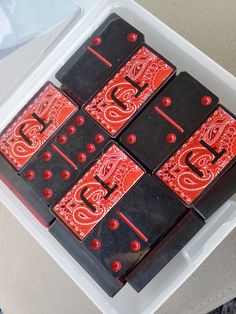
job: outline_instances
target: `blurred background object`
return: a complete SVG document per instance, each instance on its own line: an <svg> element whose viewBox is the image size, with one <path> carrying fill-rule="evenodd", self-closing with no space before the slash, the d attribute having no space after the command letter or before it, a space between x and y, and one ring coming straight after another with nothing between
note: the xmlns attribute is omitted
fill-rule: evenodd
<svg viewBox="0 0 236 314"><path fill-rule="evenodd" d="M47 32L61 23L71 19L79 13L80 9L75 0L60 0L60 5L58 5L58 0L49 0L51 1L43 0L0 0L0 60L27 42L43 33Z"/></svg>

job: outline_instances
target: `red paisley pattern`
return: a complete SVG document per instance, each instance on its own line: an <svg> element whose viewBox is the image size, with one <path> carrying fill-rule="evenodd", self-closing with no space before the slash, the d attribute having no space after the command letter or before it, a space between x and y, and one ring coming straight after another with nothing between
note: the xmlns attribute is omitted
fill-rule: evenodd
<svg viewBox="0 0 236 314"><path fill-rule="evenodd" d="M26 108L22 113L9 127L0 138L0 150L6 157L19 171L25 164L39 149L43 144L64 122L71 114L77 110L76 106L72 103L57 89L53 85L49 83L41 92ZM40 132L42 125L31 115L34 113L46 123L51 120L53 121L45 130L41 135ZM28 144L22 137L19 132L20 128L24 123L24 134L31 140L32 144Z"/></svg>
<svg viewBox="0 0 236 314"><path fill-rule="evenodd" d="M66 223L66 225L82 240L106 214L133 185L140 179L144 172L138 165L119 148L113 143L109 148L90 169L73 187L52 210ZM118 186L110 196L106 199L103 197L107 194L107 190L94 178L96 175L111 188L116 185ZM97 209L94 213L81 199L81 191L86 187L85 198Z"/></svg>
<svg viewBox="0 0 236 314"><path fill-rule="evenodd" d="M236 156L236 120L231 116L222 108L218 108L207 120L177 152L156 172L156 175L178 195L186 204L190 205L224 169ZM211 161L215 158L212 153L199 143L202 139L218 153L224 148L227 152L221 156L216 163L212 164ZM202 172L204 176L200 177L187 166L185 162L186 155L191 151L193 153L190 160L192 164Z"/></svg>
<svg viewBox="0 0 236 314"><path fill-rule="evenodd" d="M125 65L119 72L115 74L111 80L107 84L95 97L89 104L85 106L85 111L91 115L101 126L113 136L121 129L132 116L143 104L170 75L175 70L146 47L142 46ZM136 97L133 96L137 93L137 89L124 78L127 76L142 87L146 82L149 85ZM111 92L117 87L118 89L115 95L127 108L126 110L122 109L111 97Z"/></svg>

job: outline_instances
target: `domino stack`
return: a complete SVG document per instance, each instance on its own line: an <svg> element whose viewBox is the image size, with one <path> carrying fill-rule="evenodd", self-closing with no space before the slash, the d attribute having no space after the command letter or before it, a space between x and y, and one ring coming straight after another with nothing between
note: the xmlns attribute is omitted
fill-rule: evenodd
<svg viewBox="0 0 236 314"><path fill-rule="evenodd" d="M219 103L219 98L188 73L183 71L176 76L176 67L156 51L147 45L143 34L116 14L111 14L102 24L69 59L56 74L60 88L48 81L0 134L0 161L1 179L20 199L37 218L73 257L112 298L127 282L139 293L188 242L204 225L206 220L236 191L236 117Z"/></svg>

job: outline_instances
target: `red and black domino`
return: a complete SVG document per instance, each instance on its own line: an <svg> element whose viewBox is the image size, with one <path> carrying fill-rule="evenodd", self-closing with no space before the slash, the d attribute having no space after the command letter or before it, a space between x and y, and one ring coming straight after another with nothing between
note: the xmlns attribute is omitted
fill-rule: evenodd
<svg viewBox="0 0 236 314"><path fill-rule="evenodd" d="M79 240L83 240L91 231L103 218L112 208L132 187L144 174L145 172L125 151L118 146L115 142L111 141L103 150L84 175L80 176L73 184L68 191L55 206L52 206L52 213L62 221L70 231L76 235Z"/></svg>
<svg viewBox="0 0 236 314"><path fill-rule="evenodd" d="M27 163L49 138L52 135L60 128L63 124L78 108L59 90L52 83L47 82L19 113L15 118L3 131L0 136L0 152L15 169L19 170Z"/></svg>
<svg viewBox="0 0 236 314"><path fill-rule="evenodd" d="M224 107L218 106L217 108L191 136L156 172L156 176L171 189L178 198L182 200L187 206L191 206L199 200L217 181L236 161L236 120L232 113L228 112Z"/></svg>
<svg viewBox="0 0 236 314"><path fill-rule="evenodd" d="M127 59L134 49L144 42L144 35L134 27L116 14L112 13L83 44L56 74L56 78L62 83L62 88L73 98L79 103L82 104L89 100L109 78L118 67Z"/></svg>
<svg viewBox="0 0 236 314"><path fill-rule="evenodd" d="M132 55L123 65L121 69L113 74L109 81L94 97L91 101L86 104L83 108L92 118L108 132L111 137L116 137L121 131L137 114L158 91L162 86L172 78L175 73L175 67L168 61L154 50L145 44L143 44L137 48Z"/></svg>

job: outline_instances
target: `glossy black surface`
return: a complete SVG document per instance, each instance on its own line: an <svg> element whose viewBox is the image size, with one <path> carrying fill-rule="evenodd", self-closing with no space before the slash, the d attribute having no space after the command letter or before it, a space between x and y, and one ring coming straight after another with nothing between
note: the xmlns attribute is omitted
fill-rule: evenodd
<svg viewBox="0 0 236 314"><path fill-rule="evenodd" d="M9 166L5 159L0 156L0 178L17 196L32 213L33 215L37 217L40 222L45 226L49 225L56 219L50 212L47 205L34 193L32 191L27 185L24 181L16 172L13 168Z"/></svg>
<svg viewBox="0 0 236 314"><path fill-rule="evenodd" d="M214 108L218 102L218 98L186 72L182 72L169 83L162 91L126 130L121 137L121 143L133 154L150 169L153 170L158 166L185 141L188 137L201 123ZM154 110L156 106L166 115L179 125L183 130L183 132L179 131L162 117L159 113ZM212 103L207 106L201 104L201 98L206 95L212 97ZM136 137L136 142L133 144L129 144L126 139L129 134L134 134ZM170 144L166 139L167 134L174 134L176 137L176 141ZM161 100L165 97L171 98L171 104L168 106L163 106Z"/></svg>
<svg viewBox="0 0 236 314"><path fill-rule="evenodd" d="M49 231L57 240L68 252L92 277L105 291L109 296L113 296L120 290L123 285L120 281L116 279L103 267L90 255L84 247L82 243L77 240L62 224L56 221L52 225L49 229Z"/></svg>
<svg viewBox="0 0 236 314"><path fill-rule="evenodd" d="M147 175L137 183L123 198L102 220L91 232L85 240L85 245L94 257L110 272L116 277L125 277L127 274L145 255L177 221L186 211L185 206L170 194L163 185L150 175ZM119 215L120 211L146 238L139 236ZM119 260L122 266L120 271L114 272L111 266L114 260ZM133 252L130 248L131 241L138 241L141 249L137 252ZM112 231L109 227L109 222L114 218L119 224L118 229ZM98 240L101 245L99 249L95 250L91 248L91 244L94 239Z"/></svg>
<svg viewBox="0 0 236 314"><path fill-rule="evenodd" d="M166 236L145 258L131 273L127 278L127 280L136 291L139 292L162 270L175 255L179 252L204 225L204 220L199 217L195 212L190 210Z"/></svg>
<svg viewBox="0 0 236 314"><path fill-rule="evenodd" d="M109 78L113 73L126 59L138 45L144 41L144 36L135 28L116 14L114 13L109 16L72 56L58 72L57 71L56 77L63 85L63 89L70 94L71 97L82 103L86 102ZM87 49L90 47L104 58L110 63L110 66L107 65ZM128 34L136 34L137 38L133 43L128 40ZM99 36L101 41L99 45L94 45L93 40Z"/></svg>

